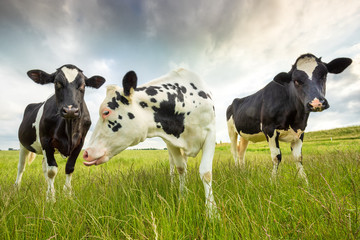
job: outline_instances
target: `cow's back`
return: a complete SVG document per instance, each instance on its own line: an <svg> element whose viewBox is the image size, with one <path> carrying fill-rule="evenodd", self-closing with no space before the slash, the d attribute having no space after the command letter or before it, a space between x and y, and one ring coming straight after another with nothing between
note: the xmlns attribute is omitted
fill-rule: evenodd
<svg viewBox="0 0 360 240"><path fill-rule="evenodd" d="M171 112L171 120L160 122L160 125L167 134L160 136L175 146L182 148L187 156L194 156L199 152L208 133L211 129L215 128L215 111L211 93L207 88L205 83L195 74L185 69L179 69L152 81L140 87L146 88L145 92L156 86L157 95L153 97L158 101L155 106L151 108L154 110L154 117L155 121L170 117L170 116L158 116L162 113L167 114ZM168 124L170 128L166 128Z"/></svg>

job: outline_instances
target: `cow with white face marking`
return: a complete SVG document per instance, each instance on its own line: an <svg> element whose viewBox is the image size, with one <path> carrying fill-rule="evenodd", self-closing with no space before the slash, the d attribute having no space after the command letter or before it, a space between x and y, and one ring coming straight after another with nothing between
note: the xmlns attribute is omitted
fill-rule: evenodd
<svg viewBox="0 0 360 240"><path fill-rule="evenodd" d="M323 62L318 58L311 54L304 54L297 59L291 70L287 73L283 72L276 75L273 81L254 94L243 98L236 98L228 108L226 113L228 126L228 130L231 142L231 149L236 165L238 164L238 158L241 165L245 164L244 158L246 149L249 141L256 142L268 140L273 164L273 177L276 175L278 166L281 160L281 154L279 146L279 141L290 142L292 151L297 167L299 173L307 183L307 178L302 165L302 143L307 122L310 112L320 112L330 107L325 97L326 81L327 73L332 73L336 74L340 73L344 70L351 64L352 60L348 58L338 58L328 63ZM238 134L240 137L239 145L237 145Z"/></svg>
<svg viewBox="0 0 360 240"><path fill-rule="evenodd" d="M37 153L44 156L42 165L45 178L48 184L47 195L48 200L55 201L55 197L54 180L57 173L57 164L54 157L54 152L59 152L64 157L68 157L65 170L66 176L66 182L64 188L67 194L71 195L71 178L76 160L81 150L88 130L91 124L90 116L84 100L85 88L87 86L95 88L99 88L106 80L100 76L95 76L88 78L84 75L80 69L73 65L64 65L58 69L55 73L49 74L41 70L31 70L26 74L35 82L41 84L53 83L55 87L55 94L45 101L41 103L29 104L25 110L23 119L18 132L18 136L20 141L20 153L17 178L15 184L19 188L25 167L26 158L31 162Z"/></svg>
<svg viewBox="0 0 360 240"><path fill-rule="evenodd" d="M173 180L174 170L175 165L180 178L180 192L183 193L188 156L195 157L202 148L203 152L200 167L200 176L204 185L207 205L210 215L215 205L211 187L212 177L212 164L215 147L215 120L214 105L209 92L202 81L194 74L184 69L180 69L137 88L137 76L132 70L123 77L123 88L114 85L108 86L106 97L100 107L100 117L91 138L90 143L83 156L86 161L85 166L98 165L104 163L128 147L138 144L148 138L161 137L167 145L170 163L170 173Z"/></svg>

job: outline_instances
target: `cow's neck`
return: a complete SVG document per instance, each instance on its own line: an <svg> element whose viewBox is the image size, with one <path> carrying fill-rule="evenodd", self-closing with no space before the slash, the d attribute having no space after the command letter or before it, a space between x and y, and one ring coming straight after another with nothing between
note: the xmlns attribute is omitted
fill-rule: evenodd
<svg viewBox="0 0 360 240"><path fill-rule="evenodd" d="M57 139L61 142L63 142L66 153L66 155L70 154L74 148L78 143L80 135L81 136L79 123L80 124L81 122L81 118L77 119L64 119L63 122L64 126L63 130L59 129L60 132L64 131L63 134L59 133L55 135ZM66 143L60 140L62 139L61 135L63 135L64 141L66 138Z"/></svg>
<svg viewBox="0 0 360 240"><path fill-rule="evenodd" d="M297 98L294 102L293 108L296 109L296 113L292 124L291 124L294 129L295 127L297 131L299 129L303 131L304 131L307 125L307 121L309 116L309 114L306 110L302 102L298 99Z"/></svg>

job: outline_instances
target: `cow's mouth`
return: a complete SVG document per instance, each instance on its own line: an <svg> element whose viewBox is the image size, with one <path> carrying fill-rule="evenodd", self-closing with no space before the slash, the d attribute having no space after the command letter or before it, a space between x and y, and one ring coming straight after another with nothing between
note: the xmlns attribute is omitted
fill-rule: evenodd
<svg viewBox="0 0 360 240"><path fill-rule="evenodd" d="M90 159L88 155L87 156L87 151L85 151L83 156L86 161L85 161L82 163L86 166L99 165L108 161L109 159L110 158L106 155L104 155L98 158L94 159Z"/></svg>

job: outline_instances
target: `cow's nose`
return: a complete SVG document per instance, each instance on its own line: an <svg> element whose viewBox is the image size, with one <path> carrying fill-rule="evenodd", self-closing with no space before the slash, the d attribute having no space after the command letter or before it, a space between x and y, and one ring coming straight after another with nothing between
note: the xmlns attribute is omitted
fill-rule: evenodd
<svg viewBox="0 0 360 240"><path fill-rule="evenodd" d="M70 119L79 117L79 112L80 114L79 108L75 108L70 105L71 106L63 107L62 112L63 117L66 118Z"/></svg>
<svg viewBox="0 0 360 240"><path fill-rule="evenodd" d="M84 161L85 159L86 161L89 159L89 155L87 150L85 150L83 154Z"/></svg>
<svg viewBox="0 0 360 240"><path fill-rule="evenodd" d="M309 101L309 106L312 112L313 111L322 111L330 107L329 106L329 105L326 99L323 99L319 100L318 98L314 98L310 103Z"/></svg>

